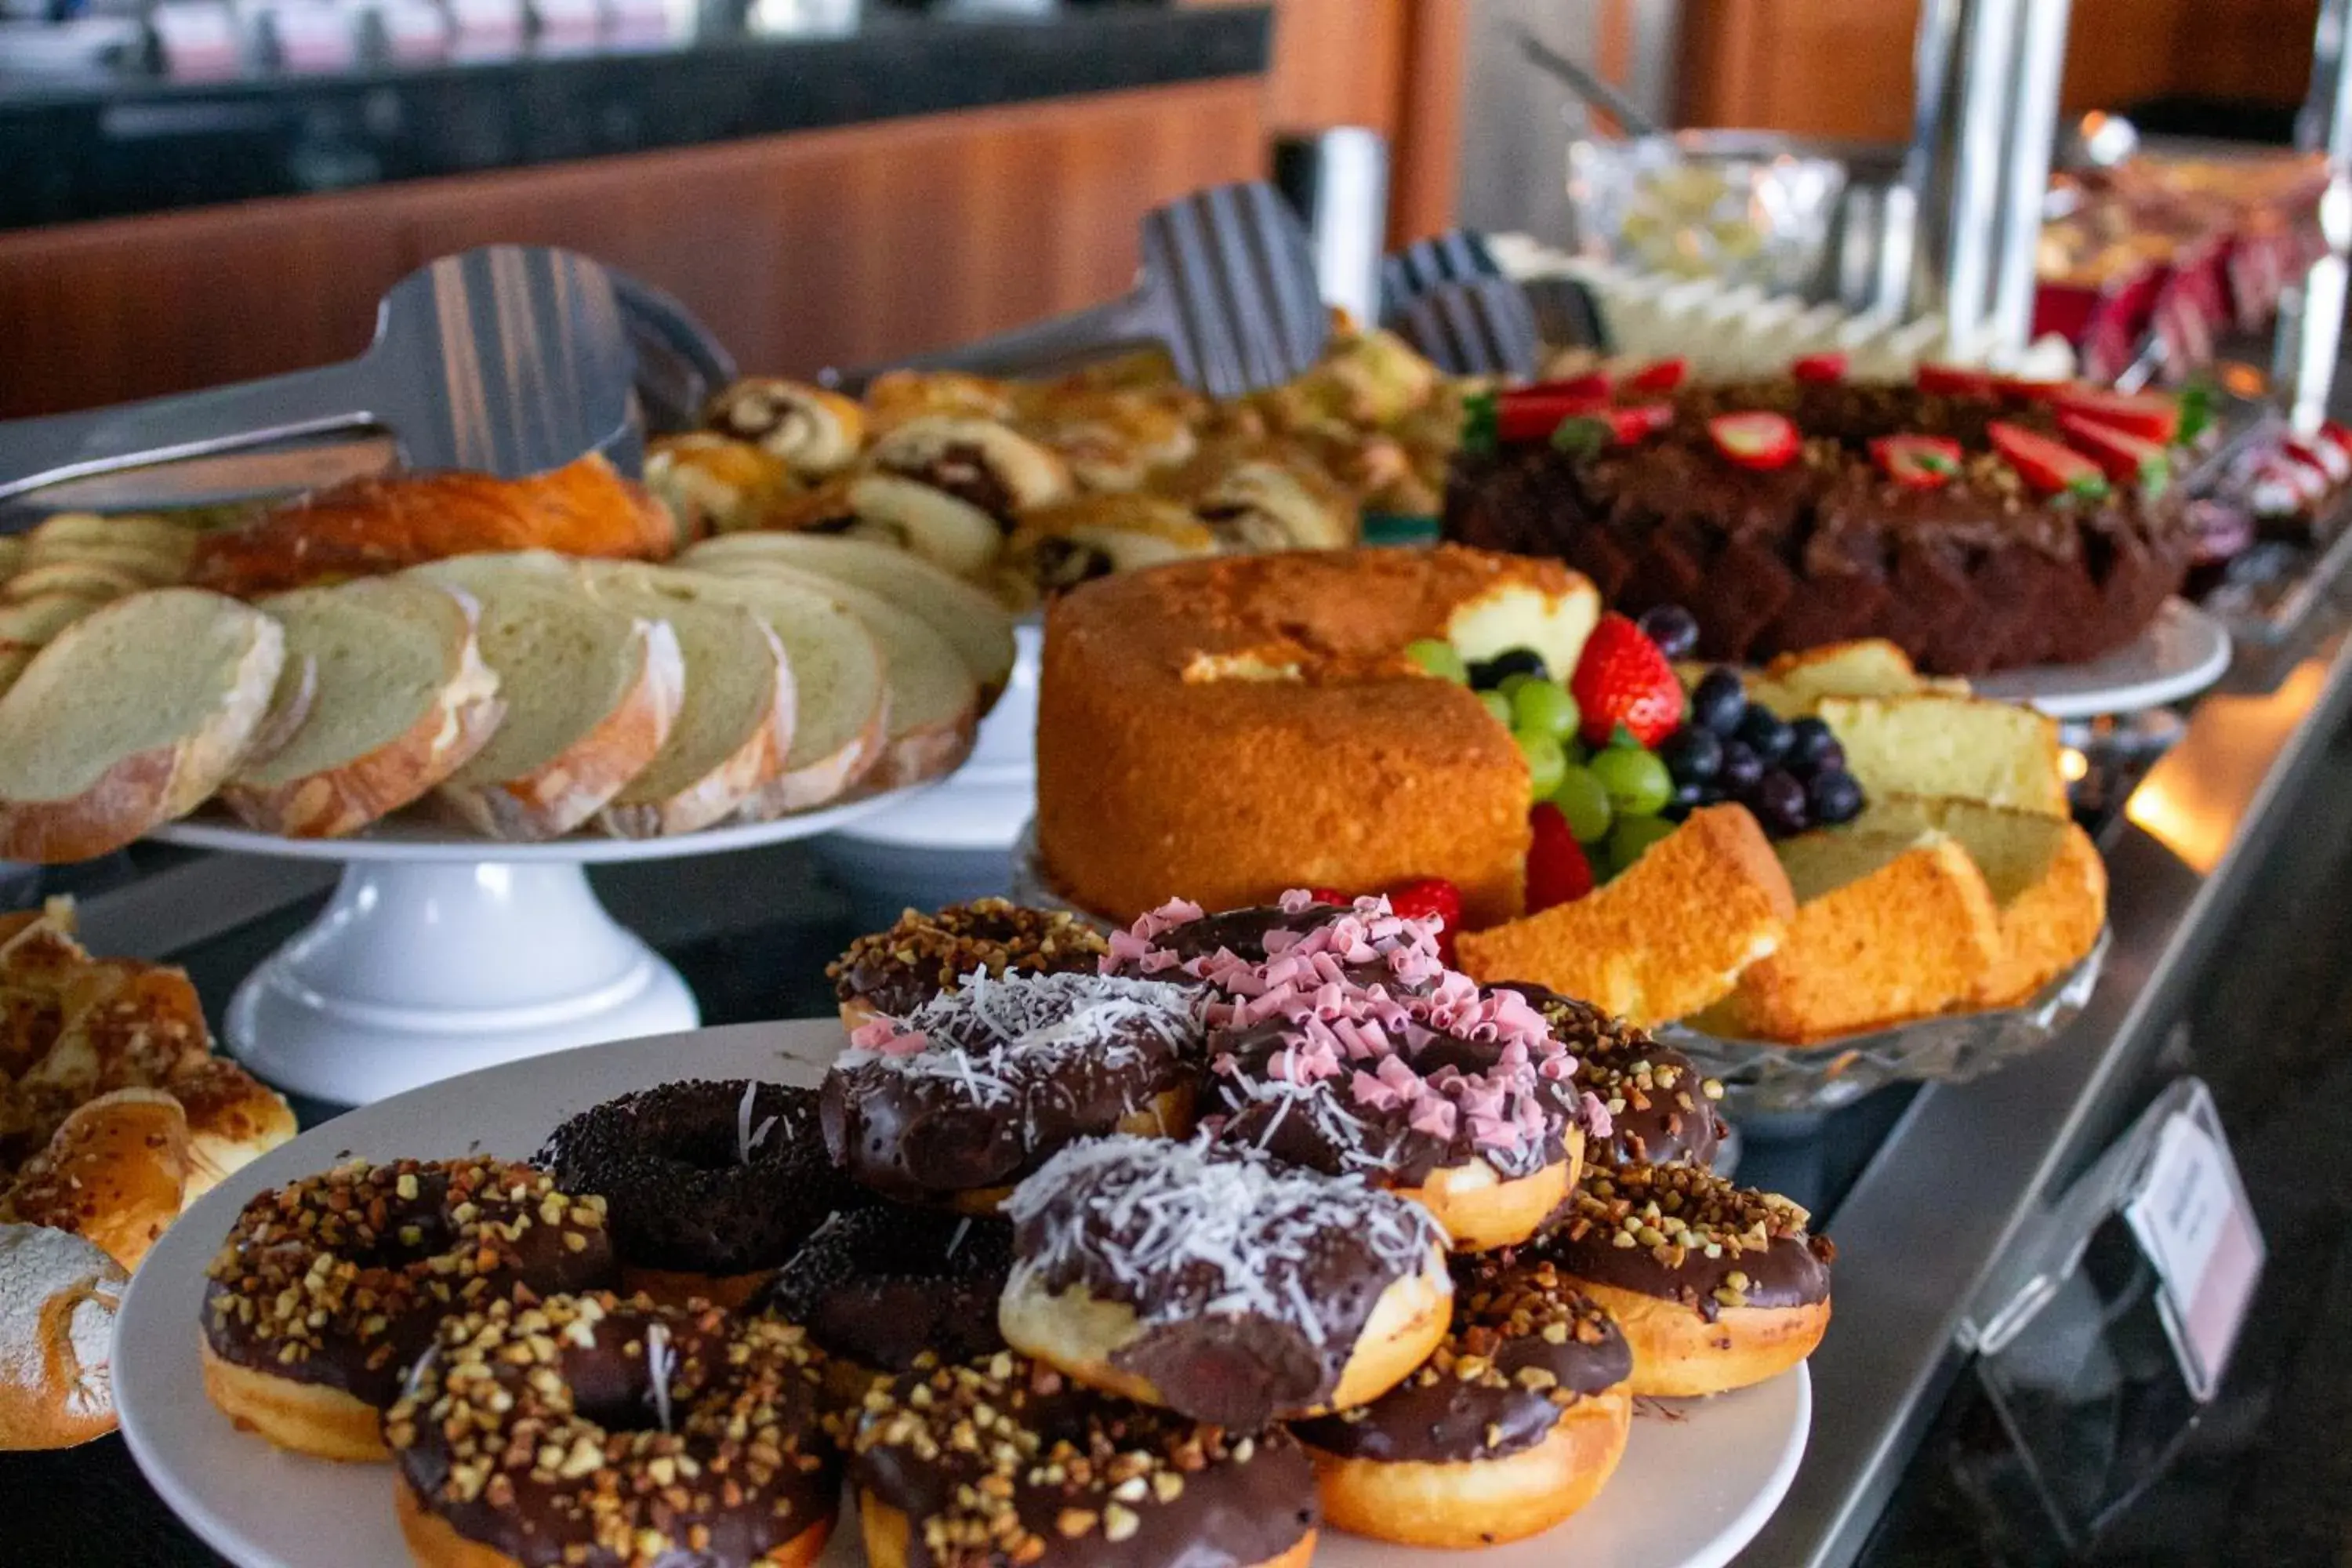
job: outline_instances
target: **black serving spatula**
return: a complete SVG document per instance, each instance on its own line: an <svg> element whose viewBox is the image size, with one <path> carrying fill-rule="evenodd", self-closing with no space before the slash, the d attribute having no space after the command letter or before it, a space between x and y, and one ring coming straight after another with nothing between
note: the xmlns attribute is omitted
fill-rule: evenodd
<svg viewBox="0 0 2352 1568"><path fill-rule="evenodd" d="M398 282L381 303L374 342L353 361L201 392L79 413L0 423L0 500L65 479L338 432L377 429L395 438L403 466L415 470L464 469L515 478L549 470L596 450L635 450L631 400L635 357L612 282L600 265L570 252L541 247L490 247L439 259Z"/></svg>
<svg viewBox="0 0 2352 1568"><path fill-rule="evenodd" d="M1319 298L1310 239L1297 218L1270 184L1249 183L1208 188L1150 212L1142 222L1140 278L1131 293L1103 305L961 346L828 377L835 384L856 393L885 369L953 370L1000 375L1040 373L1156 342L1168 352L1179 380L1215 397L1232 397L1291 380L1317 363L1328 340L1329 314Z"/></svg>

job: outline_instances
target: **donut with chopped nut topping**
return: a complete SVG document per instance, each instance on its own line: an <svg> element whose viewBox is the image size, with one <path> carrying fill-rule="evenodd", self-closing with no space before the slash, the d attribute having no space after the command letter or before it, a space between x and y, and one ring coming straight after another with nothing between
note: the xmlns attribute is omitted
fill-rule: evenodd
<svg viewBox="0 0 2352 1568"><path fill-rule="evenodd" d="M855 1182L898 1202L947 1204L967 1213L992 1214L1013 1184L1072 1139L1121 1131L1176 1137L1191 1132L1204 1035L1198 994L1184 986L1086 973L970 975L964 986L903 1016L878 1017L851 1034L851 1048L836 1058L820 1090L824 1139L834 1160Z"/></svg>
<svg viewBox="0 0 2352 1568"><path fill-rule="evenodd" d="M1014 1227L1014 1261L998 1311L1005 1341L1088 1384L1202 1420L1244 1429L1370 1401L1405 1377L1444 1338L1453 1293L1439 1227L1425 1209L1362 1182L1285 1164L1247 1147L1118 1136L1072 1144L1022 1184L1005 1207Z"/></svg>
<svg viewBox="0 0 2352 1568"><path fill-rule="evenodd" d="M737 1307L838 1208L861 1201L861 1194L837 1172L823 1146L815 1091L771 1082L732 1079L680 1081L631 1093L593 1107L560 1125L533 1160L569 1191L603 1196L622 1271L622 1287L674 1304L698 1298Z"/></svg>
<svg viewBox="0 0 2352 1568"><path fill-rule="evenodd" d="M998 978L1015 973L1093 973L1108 949L1104 936L1072 914L1019 906L1001 898L984 898L928 914L908 908L888 930L859 937L825 971L835 988L844 1025L854 1029L877 1016L908 1014L940 994L953 992L974 972Z"/></svg>
<svg viewBox="0 0 2352 1568"><path fill-rule="evenodd" d="M202 1310L202 1366L207 1397L236 1424L293 1451L351 1461L385 1458L380 1414L398 1397L404 1376L446 1314L486 1308L510 1296L589 1289L610 1283L615 1267L602 1198L567 1194L544 1173L491 1157L444 1161L355 1162L257 1195L247 1204L209 1267Z"/></svg>
<svg viewBox="0 0 2352 1568"><path fill-rule="evenodd" d="M1561 1043L1578 1056L1580 1085L1593 1094L1610 1114L1610 1135L1587 1141L1586 1158L1595 1165L1691 1164L1711 1167L1728 1129L1718 1109L1723 1085L1703 1076L1686 1056L1656 1041L1649 1033L1591 1005L1529 984L1511 983L1499 986L1528 997Z"/></svg>
<svg viewBox="0 0 2352 1568"><path fill-rule="evenodd" d="M778 1321L739 1318L716 1306L663 1307L646 1299L589 1293L499 1304L446 1320L383 1424L398 1473L395 1510L414 1558L426 1568L800 1568L822 1552L838 1509L838 1458L820 1427L822 1355L797 1327Z"/></svg>
<svg viewBox="0 0 2352 1568"><path fill-rule="evenodd" d="M1429 1547L1473 1547L1520 1539L1554 1527L1592 1500L1622 1458L1631 1425L1631 1350L1608 1312L1569 1284L1553 1263L1521 1253L1456 1258L1454 1320L1446 1339L1419 1370L1376 1401L1292 1426L1315 1461L1325 1518L1337 1528L1386 1541Z"/></svg>
<svg viewBox="0 0 2352 1568"><path fill-rule="evenodd" d="M1737 1186L1722 1176L1695 1166L1631 1166L1590 1172L1575 1195L1573 1215L1533 1247L1608 1310L1623 1331L1634 1356L1631 1391L1637 1395L1704 1395L1763 1382L1804 1360L1822 1339L1832 1316L1830 1277L1836 1248L1827 1237L1809 1235L1807 1211L1782 1195Z"/></svg>
<svg viewBox="0 0 2352 1568"><path fill-rule="evenodd" d="M853 1439L850 1476L858 1504L867 1560L874 1568L1304 1568L1314 1551L1318 1524L1312 1469L1296 1442L1278 1428L1241 1434L1098 1393L1026 1356L1002 1351L990 1357L909 1373L870 1401Z"/></svg>

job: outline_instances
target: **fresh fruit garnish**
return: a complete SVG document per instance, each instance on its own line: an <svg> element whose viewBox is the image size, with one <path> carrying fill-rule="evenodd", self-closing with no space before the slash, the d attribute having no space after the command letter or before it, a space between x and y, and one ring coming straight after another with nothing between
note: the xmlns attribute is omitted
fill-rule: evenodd
<svg viewBox="0 0 2352 1568"><path fill-rule="evenodd" d="M2107 478L2091 459L2055 440L2008 422L1996 420L1986 426L1994 447L2033 489L2046 495L2067 494L2095 500L2109 493Z"/></svg>
<svg viewBox="0 0 2352 1568"><path fill-rule="evenodd" d="M1532 798L1547 798L1558 788L1569 766L1567 753L1559 740L1552 735L1514 730L1513 738L1529 772Z"/></svg>
<svg viewBox="0 0 2352 1568"><path fill-rule="evenodd" d="M1354 900L1353 896L1334 889L1323 887L1312 887L1307 891L1316 903L1344 908L1352 906Z"/></svg>
<svg viewBox="0 0 2352 1568"><path fill-rule="evenodd" d="M2322 472L2331 485L2344 482L2352 477L2352 456L2323 435L2307 437L2289 436L2282 444L2287 452Z"/></svg>
<svg viewBox="0 0 2352 1568"><path fill-rule="evenodd" d="M1526 863L1526 912L1532 914L1583 897L1592 890L1593 878L1590 863L1559 807L1548 801L1535 803L1529 813L1531 841Z"/></svg>
<svg viewBox="0 0 2352 1568"><path fill-rule="evenodd" d="M1732 462L1752 469L1769 470L1785 467L1797 457L1802 445L1796 426L1782 414L1758 411L1718 416L1707 420L1706 430L1718 451Z"/></svg>
<svg viewBox="0 0 2352 1568"><path fill-rule="evenodd" d="M1743 679L1736 669L1720 665L1707 671L1693 689L1690 703L1692 722L1725 737L1734 733L1748 704Z"/></svg>
<svg viewBox="0 0 2352 1568"><path fill-rule="evenodd" d="M1770 837L1792 837L1810 826L1808 795L1805 786L1790 772L1778 768L1767 771L1745 797L1745 803Z"/></svg>
<svg viewBox="0 0 2352 1568"><path fill-rule="evenodd" d="M1660 403L1600 409L1562 421L1551 433L1550 443L1556 449L1575 455L1586 455L1613 445L1633 445L1673 424L1673 405Z"/></svg>
<svg viewBox="0 0 2352 1568"><path fill-rule="evenodd" d="M1662 743L1657 753L1675 781L1679 784L1706 784L1713 782L1721 771L1723 757L1723 739L1710 729L1687 723Z"/></svg>
<svg viewBox="0 0 2352 1568"><path fill-rule="evenodd" d="M1530 390L1503 394L1496 401L1495 410L1496 439L1506 445L1540 442L1551 437L1563 422L1591 414L1604 406L1605 398L1581 395L1544 393Z"/></svg>
<svg viewBox="0 0 2352 1568"><path fill-rule="evenodd" d="M1571 764L1550 799L1563 815L1573 836L1582 843L1594 843L1605 838L1615 815L1606 786L1590 767Z"/></svg>
<svg viewBox="0 0 2352 1568"><path fill-rule="evenodd" d="M2063 379L1998 376L1991 378L1994 390L2004 397L2032 402L2049 402L2077 384Z"/></svg>
<svg viewBox="0 0 2352 1568"><path fill-rule="evenodd" d="M1643 746L1654 746L1674 731L1681 721L1685 706L1684 693L1668 659L1632 620L1615 611L1603 615L1588 639L1570 686L1581 711L1581 735L1590 745L1606 745L1621 725Z"/></svg>
<svg viewBox="0 0 2352 1568"><path fill-rule="evenodd" d="M1498 421L1496 395L1489 392L1469 395L1464 401L1460 445L1465 453L1480 456L1492 454L1498 447Z"/></svg>
<svg viewBox="0 0 2352 1568"><path fill-rule="evenodd" d="M1580 714L1574 697L1556 682L1530 680L1509 694L1514 725L1516 731L1548 734L1563 741L1574 736L1580 728Z"/></svg>
<svg viewBox="0 0 2352 1568"><path fill-rule="evenodd" d="M1676 356L1653 362L1625 378L1622 384L1625 391L1656 395L1670 393L1680 387L1688 377L1687 359Z"/></svg>
<svg viewBox="0 0 2352 1568"><path fill-rule="evenodd" d="M1806 784L1808 802L1813 821L1825 826L1836 826L1853 820L1864 807L1864 795L1859 782L1851 774L1841 770L1829 770L1817 773Z"/></svg>
<svg viewBox="0 0 2352 1568"><path fill-rule="evenodd" d="M1671 802L1675 784L1665 763L1654 752L1637 749L1612 747L1594 755L1588 769L1602 784L1615 816L1655 816Z"/></svg>
<svg viewBox="0 0 2352 1568"><path fill-rule="evenodd" d="M1797 382L1813 384L1832 384L1841 382L1846 377L1850 357L1843 352L1831 351L1800 356L1791 363L1790 374Z"/></svg>
<svg viewBox="0 0 2352 1568"><path fill-rule="evenodd" d="M2167 449L2159 443L2061 409L2056 418L2074 449L2094 460L2111 479L2140 488L2152 497L2159 493L2170 479L2170 463Z"/></svg>
<svg viewBox="0 0 2352 1568"><path fill-rule="evenodd" d="M1996 390L1994 377L1981 371L1959 366L1923 363L1916 371L1915 384L1922 392L1967 396L1992 396Z"/></svg>
<svg viewBox="0 0 2352 1568"><path fill-rule="evenodd" d="M1790 741L1783 757L1786 764L1801 772L1818 769L1821 761L1839 745L1828 724L1818 717L1804 716L1789 722Z"/></svg>
<svg viewBox="0 0 2352 1568"><path fill-rule="evenodd" d="M1686 657L1696 648L1700 630L1696 618L1688 610L1678 605L1666 604L1654 606L1639 617L1638 626L1670 660Z"/></svg>
<svg viewBox="0 0 2352 1568"><path fill-rule="evenodd" d="M2323 422L2317 436L2348 458L2352 458L2352 427L2333 420Z"/></svg>
<svg viewBox="0 0 2352 1568"><path fill-rule="evenodd" d="M1959 472L1963 455L1958 442L1945 437L1905 434L1874 438L1868 444L1871 456L1884 473L1897 484L1918 489L1943 488Z"/></svg>
<svg viewBox="0 0 2352 1568"><path fill-rule="evenodd" d="M1499 688L1507 678L1515 675L1528 675L1545 679L1549 676L1542 656L1531 648L1516 647L1496 654L1491 658L1472 663L1469 668L1471 685L1480 689Z"/></svg>
<svg viewBox="0 0 2352 1568"><path fill-rule="evenodd" d="M1612 380L1605 371L1594 370L1575 376L1535 382L1512 390L1516 395L1536 395L1570 396L1596 401L1606 401L1612 394Z"/></svg>
<svg viewBox="0 0 2352 1568"><path fill-rule="evenodd" d="M1790 723L1762 704L1750 702L1748 706L1736 731L1736 738L1742 742L1768 767L1778 764L1788 752L1793 742L1794 732Z"/></svg>
<svg viewBox="0 0 2352 1568"><path fill-rule="evenodd" d="M1675 832L1679 825L1662 816L1636 816L1621 819L1612 829L1607 846L1612 875L1622 874L1652 846Z"/></svg>
<svg viewBox="0 0 2352 1568"><path fill-rule="evenodd" d="M1468 684L1469 669L1467 663L1451 643L1440 638L1422 638L1409 643L1404 649L1405 657L1428 674L1458 684Z"/></svg>
<svg viewBox="0 0 2352 1568"><path fill-rule="evenodd" d="M2069 414L2155 442L2168 443L2179 438L2183 416L2179 399L2162 394L2126 394L2073 385L2053 398L2053 405L2062 415Z"/></svg>
<svg viewBox="0 0 2352 1568"><path fill-rule="evenodd" d="M1408 919L1434 919L1442 921L1449 934L1460 925L1463 904L1460 888L1446 879L1426 878L1411 880L1388 890L1387 895L1393 913Z"/></svg>
<svg viewBox="0 0 2352 1568"><path fill-rule="evenodd" d="M1487 689L1475 692L1482 704L1495 720L1507 730L1513 726L1514 713L1510 697L1498 690Z"/></svg>

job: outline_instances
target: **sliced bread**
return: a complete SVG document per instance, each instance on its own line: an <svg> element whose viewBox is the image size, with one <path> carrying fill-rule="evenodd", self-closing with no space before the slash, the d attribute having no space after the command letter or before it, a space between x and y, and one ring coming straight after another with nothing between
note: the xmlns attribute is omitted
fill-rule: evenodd
<svg viewBox="0 0 2352 1568"><path fill-rule="evenodd" d="M688 552L680 565L728 572L751 563L775 563L866 590L921 616L955 647L982 689L984 707L992 703L1010 680L1015 655L1012 616L991 595L908 552L867 541L810 533L750 531L712 540Z"/></svg>
<svg viewBox="0 0 2352 1568"><path fill-rule="evenodd" d="M795 706L791 743L782 774L747 797L739 814L748 820L761 820L821 805L839 797L869 773L882 757L889 696L883 653L864 623L827 595L785 581L758 576L731 577L678 570L625 565L599 569L599 580L624 582L659 599L740 605L759 616L782 643L793 679Z"/></svg>
<svg viewBox="0 0 2352 1568"><path fill-rule="evenodd" d="M0 603L0 643L36 647L44 646L74 623L83 618L108 601L84 595L59 591Z"/></svg>
<svg viewBox="0 0 2352 1568"><path fill-rule="evenodd" d="M1844 750L1848 767L1872 799L1897 794L1958 798L2063 817L2069 811L2057 723L2030 708L1988 700L1937 692L1883 698L1825 697L1816 708Z"/></svg>
<svg viewBox="0 0 2352 1568"><path fill-rule="evenodd" d="M600 599L649 620L665 620L677 636L686 666L685 698L677 723L659 754L598 815L598 825L614 837L646 837L696 831L724 820L782 774L791 746L795 703L793 677L780 638L756 614L742 606L683 601L632 591L623 584L605 582L591 587Z"/></svg>
<svg viewBox="0 0 2352 1568"><path fill-rule="evenodd" d="M1896 795L1874 801L1855 826L1874 831L1948 833L1964 847L1984 875L1999 910L2002 954L1972 999L1980 1007L2012 1006L2023 1002L2089 952L2106 920L2107 877L2104 862L2089 835L2071 820L1966 802Z"/></svg>
<svg viewBox="0 0 2352 1568"><path fill-rule="evenodd" d="M861 783L866 789L884 790L938 777L955 769L970 752L978 724L978 686L951 645L925 620L876 595L846 584L772 563L758 573L736 576L692 574L706 583L733 585L714 593L759 593L766 584L779 584L821 596L856 618L881 650L888 692L882 755Z"/></svg>
<svg viewBox="0 0 2352 1568"><path fill-rule="evenodd" d="M148 587L161 585L162 580L119 565L99 561L62 558L27 565L0 585L0 599L19 603L52 594L74 595L103 603Z"/></svg>
<svg viewBox="0 0 2352 1568"><path fill-rule="evenodd" d="M1701 1018L1701 1026L1737 1037L1801 1044L1881 1027L1969 1003L2000 958L2000 942L1994 900L1984 877L1958 840L1936 831L1906 837L1838 828L1799 835L1776 846L1800 904L1780 949L1745 972L1732 994Z"/></svg>
<svg viewBox="0 0 2352 1568"><path fill-rule="evenodd" d="M683 699L684 659L669 625L643 617L593 598L583 585L521 562L501 571L498 557L476 555L415 569L426 582L456 583L478 599L480 655L498 677L506 716L488 742L437 788L437 796L461 821L488 837L513 842L558 837L587 822L651 763L674 728Z"/></svg>
<svg viewBox="0 0 2352 1568"><path fill-rule="evenodd" d="M1659 841L1615 879L1580 900L1484 931L1461 933L1458 948L1461 968L1486 984L1515 981L1538 984L1644 1026L1688 1016L1727 995L1748 967L1778 950L1797 910L1788 876L1755 820L1742 806L1725 805L1695 810L1680 828Z"/></svg>
<svg viewBox="0 0 2352 1568"><path fill-rule="evenodd" d="M418 799L479 752L503 716L497 678L480 658L476 632L477 605L471 595L422 580L388 577L284 594L260 603L285 627L289 656L309 659L316 682L307 716L275 752L245 764L220 795L224 804L256 829L298 838L345 836Z"/></svg>
<svg viewBox="0 0 2352 1568"><path fill-rule="evenodd" d="M178 554L184 560L193 550L197 531L191 524L156 514L132 513L108 516L91 512L60 512L46 518L25 536L36 550L73 552L84 547L123 548L151 551L160 554Z"/></svg>
<svg viewBox="0 0 2352 1568"><path fill-rule="evenodd" d="M0 697L0 858L47 862L84 859L119 848L160 824L184 815L216 791L242 759L268 713L285 658L283 632L267 614L221 595L191 589L168 589L125 597L76 622L40 652Z"/></svg>

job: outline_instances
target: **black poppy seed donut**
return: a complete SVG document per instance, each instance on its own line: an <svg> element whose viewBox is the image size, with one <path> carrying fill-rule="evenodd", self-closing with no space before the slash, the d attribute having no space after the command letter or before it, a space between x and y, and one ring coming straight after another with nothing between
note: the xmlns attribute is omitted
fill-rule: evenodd
<svg viewBox="0 0 2352 1568"><path fill-rule="evenodd" d="M397 1510L413 1555L428 1568L667 1568L690 1563L699 1568L798 1568L822 1552L837 1510L838 1461L820 1426L821 1355L792 1324L736 1317L717 1307L666 1308L643 1299L589 1294L499 1305L446 1320L384 1424L398 1473Z"/></svg>
<svg viewBox="0 0 2352 1568"><path fill-rule="evenodd" d="M1062 973L993 979L980 974L903 1017L880 1017L851 1033L852 1045L828 1071L820 1094L824 1138L835 1161L852 1179L901 1202L947 1201L970 1212L992 1213L1010 1185L1072 1139L1125 1130L1180 1136L1190 1131L1204 1031L1193 992L1161 983Z"/></svg>
<svg viewBox="0 0 2352 1568"><path fill-rule="evenodd" d="M604 1195L626 1288L680 1303L692 1296L736 1306L836 1209L858 1198L824 1151L815 1091L773 1083L736 1079L678 1081L614 1099L581 1113L556 1129L534 1160L569 1189Z"/></svg>
<svg viewBox="0 0 2352 1568"><path fill-rule="evenodd" d="M1591 1501L1621 1459L1630 1428L1632 1353L1607 1311L1573 1288L1552 1262L1519 1250L1456 1258L1454 1319L1445 1340L1416 1372L1374 1402L1292 1426L1315 1459L1326 1518L1340 1529L1401 1543L1438 1547L1470 1547L1519 1539L1551 1528Z"/></svg>
<svg viewBox="0 0 2352 1568"><path fill-rule="evenodd" d="M982 1361L919 1370L876 1394L855 1436L849 1470L859 1505L868 1563L880 1568L1304 1568L1315 1548L1317 1518L1312 1469L1295 1441L1279 1428L1239 1434L1095 1392L1024 1356L1003 1351Z"/></svg>
<svg viewBox="0 0 2352 1568"><path fill-rule="evenodd" d="M908 908L888 930L858 937L840 958L827 966L845 1026L855 1028L878 1016L910 1013L940 994L955 991L974 972L997 979L1012 973L1093 973L1108 949L1104 936L1072 914L1016 905L1001 898L985 898L926 914Z"/></svg>
<svg viewBox="0 0 2352 1568"><path fill-rule="evenodd" d="M1561 1042L1578 1055L1580 1086L1593 1094L1610 1114L1610 1135L1587 1141L1586 1157L1594 1165L1686 1164L1711 1166L1728 1128L1717 1108L1724 1093L1721 1083L1704 1078L1686 1056L1656 1041L1649 1033L1591 1005L1530 984L1512 983L1499 987L1526 995Z"/></svg>
<svg viewBox="0 0 2352 1568"><path fill-rule="evenodd" d="M1248 1148L1115 1136L1070 1145L1016 1189L1005 1210L1014 1227L1014 1263L999 1310L1006 1342L1088 1384L1239 1429L1370 1400L1407 1374L1444 1336L1452 1290L1440 1229L1425 1209L1361 1182L1286 1165Z"/></svg>
<svg viewBox="0 0 2352 1568"><path fill-rule="evenodd" d="M1591 1171L1576 1194L1573 1216L1534 1244L1534 1249L1607 1309L1622 1328L1633 1353L1633 1394L1670 1396L1714 1394L1763 1381L1804 1360L1824 1334L1832 1316L1830 1278L1836 1249L1827 1237L1808 1234L1808 1212L1782 1195L1737 1186L1724 1177L1696 1166L1633 1166Z"/></svg>
<svg viewBox="0 0 2352 1568"><path fill-rule="evenodd" d="M1325 1172L1356 1173L1412 1197L1435 1214L1459 1251L1517 1245L1532 1237L1574 1185L1587 1136L1609 1132L1608 1112L1577 1083L1578 1062L1526 998L1512 991L1486 991L1441 961L1438 922L1400 917L1377 895L1338 908L1295 889L1277 907L1290 923L1258 930L1255 959L1222 939L1214 953L1183 959L1188 932L1227 917L1188 917L1189 905L1156 911L1113 942L1112 961L1139 970L1181 971L1210 989L1210 1096L1217 1135Z"/></svg>
<svg viewBox="0 0 2352 1568"><path fill-rule="evenodd" d="M880 1204L837 1214L816 1232L751 1300L748 1310L777 1315L803 1326L827 1356L836 1394L854 1403L878 1376L906 1373L926 1353L943 1363L971 1360L1004 1348L996 1310L1011 1268L1012 1226L1002 1219Z"/></svg>
<svg viewBox="0 0 2352 1568"><path fill-rule="evenodd" d="M206 1271L201 1352L206 1394L231 1419L283 1447L331 1458L361 1460L384 1458L380 1413L395 1401L404 1374L446 1314L488 1306L520 1289L541 1294L609 1284L614 1267L602 1197L568 1195L547 1173L483 1156L450 1162L354 1163L256 1196L247 1204Z"/></svg>

